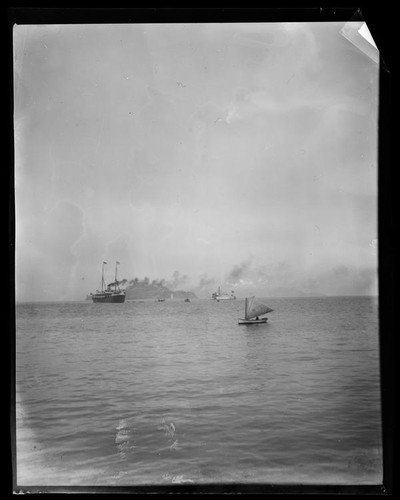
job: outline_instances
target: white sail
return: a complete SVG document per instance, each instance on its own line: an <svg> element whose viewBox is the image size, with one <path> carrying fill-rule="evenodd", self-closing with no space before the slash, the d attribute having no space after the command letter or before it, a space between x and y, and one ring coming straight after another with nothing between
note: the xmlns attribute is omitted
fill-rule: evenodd
<svg viewBox="0 0 400 500"><path fill-rule="evenodd" d="M245 319L248 320L267 313L274 310L267 306L254 296L246 298L245 307Z"/></svg>

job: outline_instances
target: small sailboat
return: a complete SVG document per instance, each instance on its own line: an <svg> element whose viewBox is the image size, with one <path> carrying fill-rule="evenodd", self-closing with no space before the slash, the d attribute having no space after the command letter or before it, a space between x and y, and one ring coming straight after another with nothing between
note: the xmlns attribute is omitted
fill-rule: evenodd
<svg viewBox="0 0 400 500"><path fill-rule="evenodd" d="M107 285L104 278L104 266L108 263L103 261L102 270L102 277L100 289L90 295L94 303L123 303L125 300L125 291L120 289L118 280L117 275L117 266L121 263L116 262L114 282Z"/></svg>
<svg viewBox="0 0 400 500"><path fill-rule="evenodd" d="M259 318L263 315L273 311L274 310L267 306L254 296L245 299L245 319L238 319L238 324L262 324L267 322L268 318L267 317Z"/></svg>

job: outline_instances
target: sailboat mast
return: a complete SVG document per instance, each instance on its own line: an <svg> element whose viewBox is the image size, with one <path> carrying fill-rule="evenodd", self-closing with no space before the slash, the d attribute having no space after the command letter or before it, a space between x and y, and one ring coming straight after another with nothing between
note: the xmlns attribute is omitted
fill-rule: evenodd
<svg viewBox="0 0 400 500"><path fill-rule="evenodd" d="M247 312L248 300L246 296L245 301L245 317L246 321L248 318L248 314Z"/></svg>

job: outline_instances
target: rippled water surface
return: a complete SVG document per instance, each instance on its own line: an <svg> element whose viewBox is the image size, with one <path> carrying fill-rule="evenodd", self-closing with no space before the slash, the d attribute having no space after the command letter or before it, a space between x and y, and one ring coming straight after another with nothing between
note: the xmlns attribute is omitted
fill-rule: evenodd
<svg viewBox="0 0 400 500"><path fill-rule="evenodd" d="M243 315L244 300L218 302L207 300L152 302L127 302L123 304L63 303L21 304L17 306L16 373L17 481L19 485L127 485L189 483L320 483L377 484L382 480L377 300L363 297L268 299L266 303L274 309L265 325L238 326L237 319Z"/></svg>

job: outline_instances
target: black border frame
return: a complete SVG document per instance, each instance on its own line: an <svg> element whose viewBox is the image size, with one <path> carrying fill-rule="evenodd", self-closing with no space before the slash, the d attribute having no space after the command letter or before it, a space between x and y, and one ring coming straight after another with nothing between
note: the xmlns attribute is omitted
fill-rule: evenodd
<svg viewBox="0 0 400 500"><path fill-rule="evenodd" d="M10 159L8 173L8 203L6 208L8 215L8 296L6 300L9 304L9 349L5 350L10 356L10 371L5 375L10 377L10 446L6 448L10 467L10 493L25 493L142 494L150 493L159 494L177 493L214 494L313 494L390 495L396 492L394 472L398 465L395 444L395 402L394 285L394 237L395 223L393 203L395 196L394 192L393 139L396 98L394 87L396 68L394 60L396 20L396 13L389 8L360 6L354 7L328 7L315 5L308 7L234 8L186 8L66 7L42 7L12 6L7 8L6 45L9 51L6 58L9 64L8 83L9 99L8 104ZM346 21L350 20L365 21L380 51L380 64L378 165L379 304L381 375L383 462L383 483L378 485L260 484L220 484L81 487L77 486L20 486L16 483L15 434L15 230L13 130L13 58L12 29L14 24L136 23L277 22L313 22Z"/></svg>

